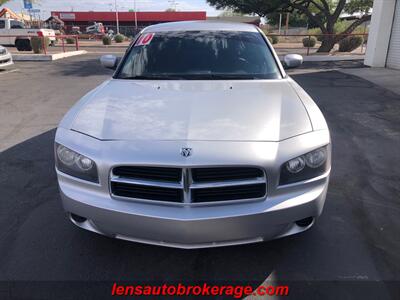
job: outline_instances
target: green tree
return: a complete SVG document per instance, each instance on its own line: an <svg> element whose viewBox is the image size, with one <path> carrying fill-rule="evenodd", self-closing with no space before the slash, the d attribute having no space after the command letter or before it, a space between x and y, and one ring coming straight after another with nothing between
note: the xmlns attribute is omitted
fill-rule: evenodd
<svg viewBox="0 0 400 300"><path fill-rule="evenodd" d="M284 0L280 1L276 0L207 0L207 2L218 9L227 9L248 14L256 14L262 17L266 17L270 14L274 13L297 12L305 16L309 22L320 28L321 32L326 35L323 38L318 52L329 52L334 46L337 43L344 38L346 34L352 33L358 26L371 19L370 11L374 0ZM345 12L350 13L360 13L360 17L349 23L347 27L342 31L335 34L335 24L338 22L340 15Z"/></svg>
<svg viewBox="0 0 400 300"><path fill-rule="evenodd" d="M219 15L219 17L228 17L239 16L243 16L243 13L237 12L230 10L226 10L222 12Z"/></svg>
<svg viewBox="0 0 400 300"><path fill-rule="evenodd" d="M308 19L302 14L300 14L296 11L294 11L294 12L290 14L289 23L290 26L297 27L305 27L308 25L312 28L312 24L308 24ZM282 20L284 23L286 16L283 16L279 13L272 13L267 16L268 22L268 24L274 25L278 25L279 24L280 16L282 16Z"/></svg>

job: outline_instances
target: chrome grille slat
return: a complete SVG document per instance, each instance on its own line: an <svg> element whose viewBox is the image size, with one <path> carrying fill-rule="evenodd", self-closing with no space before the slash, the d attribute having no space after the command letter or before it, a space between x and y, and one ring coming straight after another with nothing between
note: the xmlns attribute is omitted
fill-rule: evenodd
<svg viewBox="0 0 400 300"><path fill-rule="evenodd" d="M265 172L261 169L253 167L223 167L201 168L194 167L186 168L150 167L123 166L114 168L111 172L110 181L111 194L115 197L129 198L130 199L174 203L180 203L185 205L206 203L208 204L213 202L217 203L233 201L235 202L239 201L258 200L266 197L266 177Z"/></svg>
<svg viewBox="0 0 400 300"><path fill-rule="evenodd" d="M265 183L265 179L263 178L257 178L253 180L245 180L237 181L239 180L231 181L225 181L209 183L194 183L189 187L192 189L214 188L223 187L239 186Z"/></svg>
<svg viewBox="0 0 400 300"><path fill-rule="evenodd" d="M123 178L119 176L112 176L111 179L112 182L116 182L129 184L146 186L151 187L161 187L166 188L183 189L183 182L177 183L162 181L151 181L141 180L137 179Z"/></svg>

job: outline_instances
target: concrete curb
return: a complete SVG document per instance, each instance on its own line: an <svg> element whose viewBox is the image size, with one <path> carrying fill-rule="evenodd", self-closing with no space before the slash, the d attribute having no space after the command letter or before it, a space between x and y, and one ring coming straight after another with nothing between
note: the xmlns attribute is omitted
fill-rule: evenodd
<svg viewBox="0 0 400 300"><path fill-rule="evenodd" d="M339 56L323 55L317 55L313 56L306 56L304 57L304 61L314 62L331 61L339 61L358 60L364 60L365 56L366 55L343 55Z"/></svg>
<svg viewBox="0 0 400 300"><path fill-rule="evenodd" d="M78 51L72 51L63 53L47 54L48 55L42 54L13 54L13 60L16 61L52 61L61 59L74 56L80 55L87 54L87 50L80 50Z"/></svg>

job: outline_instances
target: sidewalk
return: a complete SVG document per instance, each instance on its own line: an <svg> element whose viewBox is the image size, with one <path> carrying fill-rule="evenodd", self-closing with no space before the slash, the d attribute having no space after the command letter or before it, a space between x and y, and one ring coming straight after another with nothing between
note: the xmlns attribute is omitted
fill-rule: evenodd
<svg viewBox="0 0 400 300"><path fill-rule="evenodd" d="M39 54L25 53L21 53L13 54L13 60L16 61L53 61L61 59L79 55L87 54L88 52L85 50L78 50L76 51L72 51L55 53Z"/></svg>
<svg viewBox="0 0 400 300"><path fill-rule="evenodd" d="M356 60L364 60L365 56L363 55L314 55L310 56L303 56L304 61L312 62L325 61L329 62L330 61L337 61Z"/></svg>
<svg viewBox="0 0 400 300"><path fill-rule="evenodd" d="M399 95L400 95L400 70L397 70L385 68L356 68L352 69L342 69L338 71L352 75L360 77L373 83L389 90Z"/></svg>

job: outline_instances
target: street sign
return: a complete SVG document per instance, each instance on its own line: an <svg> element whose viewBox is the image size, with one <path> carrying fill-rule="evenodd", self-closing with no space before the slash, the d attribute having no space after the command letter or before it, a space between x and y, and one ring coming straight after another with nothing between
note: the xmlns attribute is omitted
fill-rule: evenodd
<svg viewBox="0 0 400 300"><path fill-rule="evenodd" d="M32 13L40 13L40 9L29 9L29 12Z"/></svg>
<svg viewBox="0 0 400 300"><path fill-rule="evenodd" d="M33 8L32 1L33 0L23 0L24 8L25 9L27 9L28 10Z"/></svg>

